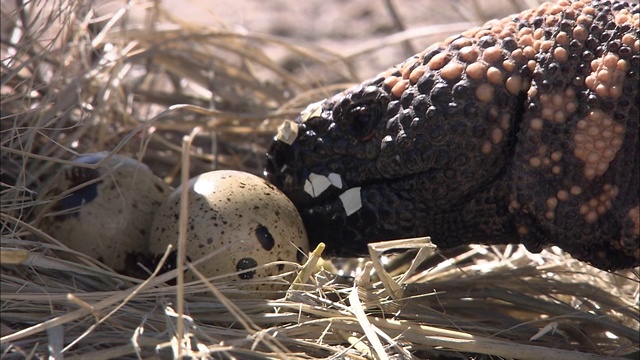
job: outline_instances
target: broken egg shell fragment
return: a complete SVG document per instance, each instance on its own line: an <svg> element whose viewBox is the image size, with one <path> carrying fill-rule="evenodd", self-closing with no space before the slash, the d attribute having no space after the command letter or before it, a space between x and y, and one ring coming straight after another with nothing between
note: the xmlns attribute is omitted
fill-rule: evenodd
<svg viewBox="0 0 640 360"><path fill-rule="evenodd" d="M171 187L156 176L152 172L145 164L129 157L102 152L80 156L74 160L75 165L66 165L47 185L42 192L41 200L54 203L39 210L47 212L37 215L42 218L39 225L42 230L70 248L85 254L102 262L116 271L131 275L130 271L140 257L145 256L148 248L148 233L156 211L171 191ZM88 166L102 161L101 165L95 169Z"/></svg>

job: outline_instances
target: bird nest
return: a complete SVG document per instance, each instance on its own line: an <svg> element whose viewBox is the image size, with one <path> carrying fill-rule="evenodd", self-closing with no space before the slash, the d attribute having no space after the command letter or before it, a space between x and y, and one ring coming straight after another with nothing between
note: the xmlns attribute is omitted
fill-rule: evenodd
<svg viewBox="0 0 640 360"><path fill-rule="evenodd" d="M1 350L3 359L42 358L169 358L173 357L262 359L271 358L482 358L482 354L505 358L533 359L548 358L581 359L637 355L639 350L639 277L637 269L612 273L592 268L552 248L535 255L518 246L474 246L444 256L434 252L427 238L387 243L372 248L373 262L360 259L321 260L317 250L291 277L286 274L266 280L285 284L288 289L267 300L237 287L225 276L185 283L176 277L179 269L164 273L156 269L142 269L147 276L136 278L114 272L97 261L72 250L40 229L32 211L43 201L38 196L43 183L78 154L101 151L123 154L139 159L171 185L180 185L180 174L197 174L214 169L237 169L261 175L265 150L282 119L292 119L304 106L357 82L354 59L309 44L293 43L282 38L236 30L222 24L206 28L175 18L157 3L147 4L144 21L130 22L128 16L133 4L99 17L87 1L59 0L51 2L28 2L14 8L2 4L1 173ZM291 69L269 54L284 53L299 64ZM407 37L395 35L381 42L390 47ZM380 254L379 249L413 249ZM334 84L324 86L313 79Z"/></svg>

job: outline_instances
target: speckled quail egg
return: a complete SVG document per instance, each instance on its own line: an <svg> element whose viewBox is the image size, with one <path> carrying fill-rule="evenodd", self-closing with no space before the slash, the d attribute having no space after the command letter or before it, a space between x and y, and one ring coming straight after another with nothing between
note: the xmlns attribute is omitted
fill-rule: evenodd
<svg viewBox="0 0 640 360"><path fill-rule="evenodd" d="M210 277L238 272L277 261L300 262L308 250L308 239L303 223L295 207L288 198L275 187L262 178L245 172L226 170L219 170L205 173L188 181L188 226L186 248L186 255L190 261L194 261L208 254L217 253L197 267L205 276ZM160 257L166 250L168 243L177 246L179 223L181 188L180 186L167 199L158 211L151 229L150 242L150 253ZM282 285L275 282L260 282L255 279L276 275L288 270L282 264L269 266L232 275L231 280L237 282L238 288L245 290L271 291L282 289ZM187 281L197 279L189 270L185 276Z"/></svg>
<svg viewBox="0 0 640 360"><path fill-rule="evenodd" d="M109 156L107 152L83 155L73 161L78 165L67 165L51 180L43 192L42 200L54 202L42 209L40 227L44 231L69 247L97 259L117 271L129 274L138 258L147 255L149 230L155 213L171 191L171 187L155 176L147 166L134 159L119 155ZM101 165L94 169L85 166L103 161Z"/></svg>

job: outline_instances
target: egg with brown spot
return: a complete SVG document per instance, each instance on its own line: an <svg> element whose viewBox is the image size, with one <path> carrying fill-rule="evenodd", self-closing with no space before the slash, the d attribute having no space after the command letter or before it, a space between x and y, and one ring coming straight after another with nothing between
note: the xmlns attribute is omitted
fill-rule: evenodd
<svg viewBox="0 0 640 360"><path fill-rule="evenodd" d="M278 280L259 280L296 269L293 265L270 264L277 261L299 262L309 250L307 235L301 219L295 207L287 197L264 179L245 172L226 170L206 172L188 181L188 227L186 241L186 256L190 262L213 253L212 257L196 267L207 277L219 276L241 272L222 279L238 282L238 289L269 292L286 289L288 285ZM150 251L156 258L165 252L168 245L177 246L179 223L181 186L171 194L160 208L151 227ZM197 280L196 275L189 271L185 275L187 281Z"/></svg>
<svg viewBox="0 0 640 360"><path fill-rule="evenodd" d="M154 175L147 166L131 158L118 155L110 155L106 152L80 156L73 161L74 165L67 165L53 178L42 193L41 200L50 203L39 210L39 227L46 233L52 236L70 248L94 258L117 271L130 274L138 259L146 254L148 246L148 232L156 211L171 191L171 187Z"/></svg>

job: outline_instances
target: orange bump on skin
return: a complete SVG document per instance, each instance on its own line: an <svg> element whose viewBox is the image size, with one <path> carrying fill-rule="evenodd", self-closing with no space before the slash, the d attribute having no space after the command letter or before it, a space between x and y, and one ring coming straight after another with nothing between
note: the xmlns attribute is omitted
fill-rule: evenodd
<svg viewBox="0 0 640 360"><path fill-rule="evenodd" d="M554 49L553 56L558 62L563 63L567 61L568 59L568 53L566 49L559 47L558 47Z"/></svg>
<svg viewBox="0 0 640 360"><path fill-rule="evenodd" d="M535 118L531 120L530 124L530 128L535 131L541 131L543 128L544 122L542 119L538 118Z"/></svg>
<svg viewBox="0 0 640 360"><path fill-rule="evenodd" d="M383 83L386 88L392 88L397 84L400 79L399 77L395 76L388 76L390 77L386 77Z"/></svg>
<svg viewBox="0 0 640 360"><path fill-rule="evenodd" d="M504 140L504 132L502 129L498 128L494 128L491 133L491 142L496 145L500 143Z"/></svg>
<svg viewBox="0 0 640 360"><path fill-rule="evenodd" d="M512 72L516 70L516 63L512 60L504 60L502 64L505 71L510 72Z"/></svg>
<svg viewBox="0 0 640 360"><path fill-rule="evenodd" d="M481 153L485 155L487 155L491 153L492 149L493 148L491 143L487 141L485 141L481 146Z"/></svg>
<svg viewBox="0 0 640 360"><path fill-rule="evenodd" d="M505 38L514 36L515 32L513 29L504 29L496 36L499 38L503 39Z"/></svg>
<svg viewBox="0 0 640 360"><path fill-rule="evenodd" d="M478 59L479 55L479 51L477 47L473 46L466 46L459 50L458 56L460 60L468 63L472 63L476 61Z"/></svg>
<svg viewBox="0 0 640 360"><path fill-rule="evenodd" d="M552 15L554 15L558 14L562 12L564 8L561 5L557 4L552 4L548 9L548 13Z"/></svg>
<svg viewBox="0 0 640 360"><path fill-rule="evenodd" d="M511 59L518 63L522 63L524 62L529 58L525 58L524 54L522 49L518 48L511 53Z"/></svg>
<svg viewBox="0 0 640 360"><path fill-rule="evenodd" d="M497 63L497 62L502 60L502 49L496 46L495 46L487 48L483 53L482 58L485 62L486 62L490 64Z"/></svg>
<svg viewBox="0 0 640 360"><path fill-rule="evenodd" d="M619 59L617 55L611 54L609 54L604 57L604 65L607 67L611 68L616 66Z"/></svg>
<svg viewBox="0 0 640 360"><path fill-rule="evenodd" d="M479 62L475 62L467 66L465 71L467 75L470 79L477 80L483 79L486 72L486 65L483 64Z"/></svg>
<svg viewBox="0 0 640 360"><path fill-rule="evenodd" d="M508 92L513 95L517 95L520 92L522 85L520 76L512 76L506 79L505 86Z"/></svg>
<svg viewBox="0 0 640 360"><path fill-rule="evenodd" d="M554 113L553 109L549 107L544 107L546 108L541 109L540 113L541 113L542 118L546 120L553 120L553 117Z"/></svg>
<svg viewBox="0 0 640 360"><path fill-rule="evenodd" d="M559 190L556 196L558 200L562 201L566 201L569 199L569 195L567 191L565 190Z"/></svg>
<svg viewBox="0 0 640 360"><path fill-rule="evenodd" d="M426 67L425 65L421 65L412 70L411 74L409 75L409 79L411 83L412 84L416 84L424 74L426 71Z"/></svg>
<svg viewBox="0 0 640 360"><path fill-rule="evenodd" d="M541 50L544 52L549 52L549 51L553 46L553 41L549 40L545 40L547 41L543 41L540 46L540 50Z"/></svg>
<svg viewBox="0 0 640 360"><path fill-rule="evenodd" d="M460 37L462 38L458 38L452 42L451 41L451 45L459 49L460 49L471 46L473 43L473 42L470 38L464 37Z"/></svg>
<svg viewBox="0 0 640 360"><path fill-rule="evenodd" d="M544 38L544 30L541 28L539 28L534 31L533 36L534 40L539 40Z"/></svg>
<svg viewBox="0 0 640 360"><path fill-rule="evenodd" d="M560 19L558 16L554 16L552 17L548 17L545 22L548 28L552 28L553 27L558 23L559 23Z"/></svg>
<svg viewBox="0 0 640 360"><path fill-rule="evenodd" d="M591 21L589 17L582 14L577 18L576 23L581 25L588 26L591 24Z"/></svg>
<svg viewBox="0 0 640 360"><path fill-rule="evenodd" d="M526 235L528 232L528 228L526 226L522 225L520 225L517 230L520 235Z"/></svg>
<svg viewBox="0 0 640 360"><path fill-rule="evenodd" d="M542 164L542 162L540 158L538 157L532 157L529 161L530 166L534 168L539 168Z"/></svg>
<svg viewBox="0 0 640 360"><path fill-rule="evenodd" d="M502 71L495 67L490 67L487 71L487 79L490 83L494 85L498 85L502 84L503 78L503 76Z"/></svg>
<svg viewBox="0 0 640 360"><path fill-rule="evenodd" d="M574 39L579 40L577 41L584 42L588 37L589 33L587 29L585 27L581 26L576 26L573 30L573 35Z"/></svg>
<svg viewBox="0 0 640 360"><path fill-rule="evenodd" d="M576 131L573 136L574 144L574 155L585 163L583 172L586 178L590 180L605 173L608 168L609 164L615 157L622 145L625 128L622 124L618 124L609 116L601 110L594 110L586 117L578 121L576 125Z"/></svg>
<svg viewBox="0 0 640 360"><path fill-rule="evenodd" d="M451 62L450 62L442 68L441 72L441 76L443 79L451 81L459 79L464 69L464 66L457 62L453 61Z"/></svg>
<svg viewBox="0 0 640 360"><path fill-rule="evenodd" d="M448 63L451 55L447 52L443 52L436 55L429 61L428 66L430 70L438 70Z"/></svg>
<svg viewBox="0 0 640 360"><path fill-rule="evenodd" d="M530 60L534 58L536 54L536 50L532 47L534 46L526 46L526 47L522 49L523 54L525 58Z"/></svg>
<svg viewBox="0 0 640 360"><path fill-rule="evenodd" d="M494 96L494 87L488 84L484 83L480 85L479 85L475 93L477 99L483 102L489 102L493 100Z"/></svg>
<svg viewBox="0 0 640 360"><path fill-rule="evenodd" d="M519 38L518 43L521 47L529 47L533 46L534 40L532 35L530 34L525 34L527 35L523 35Z"/></svg>
<svg viewBox="0 0 640 360"><path fill-rule="evenodd" d="M622 36L621 42L625 45L629 46L633 46L634 42L635 42L635 38L633 35L629 34L626 34Z"/></svg>
<svg viewBox="0 0 640 360"><path fill-rule="evenodd" d="M595 8L588 6L583 9L583 14L593 16L595 16L597 13L595 9Z"/></svg>
<svg viewBox="0 0 640 360"><path fill-rule="evenodd" d="M562 31L558 33L556 37L556 42L561 45L565 46L569 45L569 38L567 33Z"/></svg>
<svg viewBox="0 0 640 360"><path fill-rule="evenodd" d="M570 192L572 195L576 195L576 196L581 194L582 192L582 188L579 186L575 186L575 185L570 188Z"/></svg>
<svg viewBox="0 0 640 360"><path fill-rule="evenodd" d="M530 35L533 31L531 27L523 27L522 29L518 30L517 38L520 39L524 38L526 35Z"/></svg>
<svg viewBox="0 0 640 360"><path fill-rule="evenodd" d="M628 15L628 12L624 11L626 12L621 12L616 15L614 20L617 25L620 26L628 22L629 22L630 19Z"/></svg>
<svg viewBox="0 0 640 360"><path fill-rule="evenodd" d="M397 82L392 88L390 92L391 92L392 96L397 97L395 98L400 98L408 86L409 85L409 81L408 79L404 79L402 80Z"/></svg>

